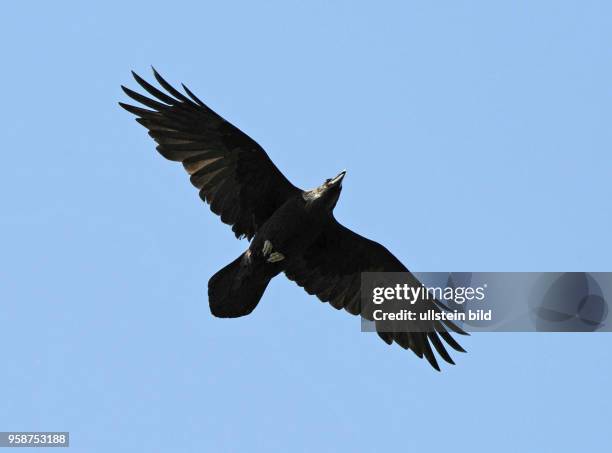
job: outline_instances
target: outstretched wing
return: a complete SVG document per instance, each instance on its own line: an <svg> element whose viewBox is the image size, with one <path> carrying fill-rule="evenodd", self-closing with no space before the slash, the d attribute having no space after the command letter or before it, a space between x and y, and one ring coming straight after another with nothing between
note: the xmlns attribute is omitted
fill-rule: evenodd
<svg viewBox="0 0 612 453"><path fill-rule="evenodd" d="M149 98L122 86L124 93L149 109L118 103L124 108L138 117L137 121L148 129L150 135L158 144L157 149L161 155L170 160L181 162L190 176L191 183L200 190L200 197L209 204L212 211L220 216L223 222L230 225L236 236L251 239L263 223L291 196L302 191L288 181L261 147L249 137L209 108L184 85L185 95L174 88L153 69L155 79L166 92L160 91L133 72L134 79L154 98Z"/></svg>
<svg viewBox="0 0 612 453"><path fill-rule="evenodd" d="M408 272L407 268L390 252L382 245L359 235L334 220L311 246L301 256L292 258L288 263L284 274L312 295L316 295L322 302L328 302L336 309L345 309L352 314L361 314L361 272ZM425 323L421 321L416 332L378 332L379 336L388 344L395 342L405 349L410 349L420 358L425 357L434 368L440 370L431 345L447 363L454 364L440 337L455 350L465 352L463 348L454 340L448 331L465 334L462 330L450 322L446 321ZM434 302L424 300L417 303L425 309L442 311ZM410 273L409 277L415 286L421 286L416 278Z"/></svg>

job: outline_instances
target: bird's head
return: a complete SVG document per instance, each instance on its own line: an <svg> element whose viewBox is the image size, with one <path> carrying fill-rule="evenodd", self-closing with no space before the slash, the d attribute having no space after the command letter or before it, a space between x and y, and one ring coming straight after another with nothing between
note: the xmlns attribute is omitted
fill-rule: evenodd
<svg viewBox="0 0 612 453"><path fill-rule="evenodd" d="M322 207L331 212L334 208L339 198L342 188L342 181L347 171L344 170L334 177L326 180L323 184L316 188L309 191L304 192L304 198L306 201L314 206Z"/></svg>

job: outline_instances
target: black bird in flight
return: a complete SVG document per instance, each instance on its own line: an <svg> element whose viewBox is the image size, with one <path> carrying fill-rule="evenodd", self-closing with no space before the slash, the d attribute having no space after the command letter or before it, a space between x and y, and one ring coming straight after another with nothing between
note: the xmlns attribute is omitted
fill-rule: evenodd
<svg viewBox="0 0 612 453"><path fill-rule="evenodd" d="M236 238L247 238L250 242L248 250L213 276L207 285L211 313L218 317L239 317L249 314L257 305L271 279L282 272L312 295L338 309L344 309L355 316L361 313L360 284L362 272L408 272L407 268L383 246L348 229L335 219L333 212L341 191L345 170L312 190L302 190L293 185L278 169L263 149L251 138L210 109L183 84L185 95L170 85L153 69L154 77L166 93L153 86L132 72L137 83L154 98L149 98L122 86L126 95L148 108L119 103L123 108L137 116L136 120L147 129L149 134L157 143L157 149L164 158L182 163L202 198L225 224L231 225ZM465 333L449 321L433 322L416 332L377 332L387 344L398 343L403 349L410 349L420 358L425 357L435 369L439 368L432 346L445 361L454 364L440 338L457 351L465 352L448 332ZM427 308L439 310L432 302L426 300Z"/></svg>

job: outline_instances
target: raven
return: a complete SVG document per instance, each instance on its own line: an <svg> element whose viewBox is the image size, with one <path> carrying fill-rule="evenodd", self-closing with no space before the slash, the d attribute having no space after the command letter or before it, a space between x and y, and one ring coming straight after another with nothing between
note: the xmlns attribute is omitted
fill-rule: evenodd
<svg viewBox="0 0 612 453"><path fill-rule="evenodd" d="M231 263L219 271L209 280L208 291L210 310L214 316L231 318L247 315L257 306L270 280L282 272L312 295L338 309L344 309L354 315L361 314L360 284L362 272L408 272L407 268L382 245L361 236L340 224L332 214L341 192L345 170L313 190L302 190L293 185L281 172L257 143L208 107L183 84L184 94L173 87L153 69L154 77L165 92L150 84L132 71L135 80L153 99L122 86L123 92L147 109L119 102L120 106L137 116L136 121L148 129L148 133L157 143L157 150L165 158L182 163L203 200L210 205L210 209L229 225L237 238L247 238L250 242L248 249ZM439 336L456 351L465 352L448 331L464 334L463 330L448 321L420 327L419 332L377 332L387 344L398 343L402 348L411 350L420 358L425 357L435 369L440 370L431 345L446 362L454 364ZM423 301L429 309L440 310L432 301Z"/></svg>

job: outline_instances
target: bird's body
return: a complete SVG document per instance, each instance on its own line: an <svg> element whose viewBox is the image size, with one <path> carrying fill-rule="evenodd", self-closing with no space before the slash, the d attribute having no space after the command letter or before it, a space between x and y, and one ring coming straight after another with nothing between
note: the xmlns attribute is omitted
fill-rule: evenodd
<svg viewBox="0 0 612 453"><path fill-rule="evenodd" d="M413 285L421 285L402 263L382 245L361 236L341 225L334 217L333 210L340 196L345 171L312 190L304 191L291 184L257 143L211 110L183 85L187 96L178 91L154 71L155 78L166 91L161 91L134 74L136 80L155 100L123 87L126 94L150 109L120 103L121 107L138 116L137 121L145 127L158 144L157 149L166 159L181 162L201 196L224 223L229 224L237 237L250 239L250 244L244 253L209 279L208 292L211 311L217 317L235 317L247 315L256 307L271 279L282 273L322 301L353 314L362 314L360 287L362 272L406 272ZM450 322L440 322L420 325L418 331L379 332L379 336L388 344L395 342L405 349L410 349L419 357L425 357L434 368L439 369L432 346L445 361L453 363L439 336L456 351L464 351L447 330L463 334L462 330ZM428 310L441 310L435 303L423 299L422 306Z"/></svg>
<svg viewBox="0 0 612 453"><path fill-rule="evenodd" d="M257 255L261 254L265 241L269 241L274 245L274 250L280 252L288 259L302 253L307 246L319 235L324 225L331 220L328 213L316 207L309 206L301 194L292 197L273 213L271 217L264 223L251 242L249 248L252 254Z"/></svg>
<svg viewBox="0 0 612 453"><path fill-rule="evenodd" d="M243 316L253 311L270 280L280 273L299 264L300 259L333 221L332 212L340 192L344 171L335 178L314 190L292 194L263 224L258 230L250 243L249 247L243 254L212 277L209 283L209 301L213 314L220 317L234 317Z"/></svg>

